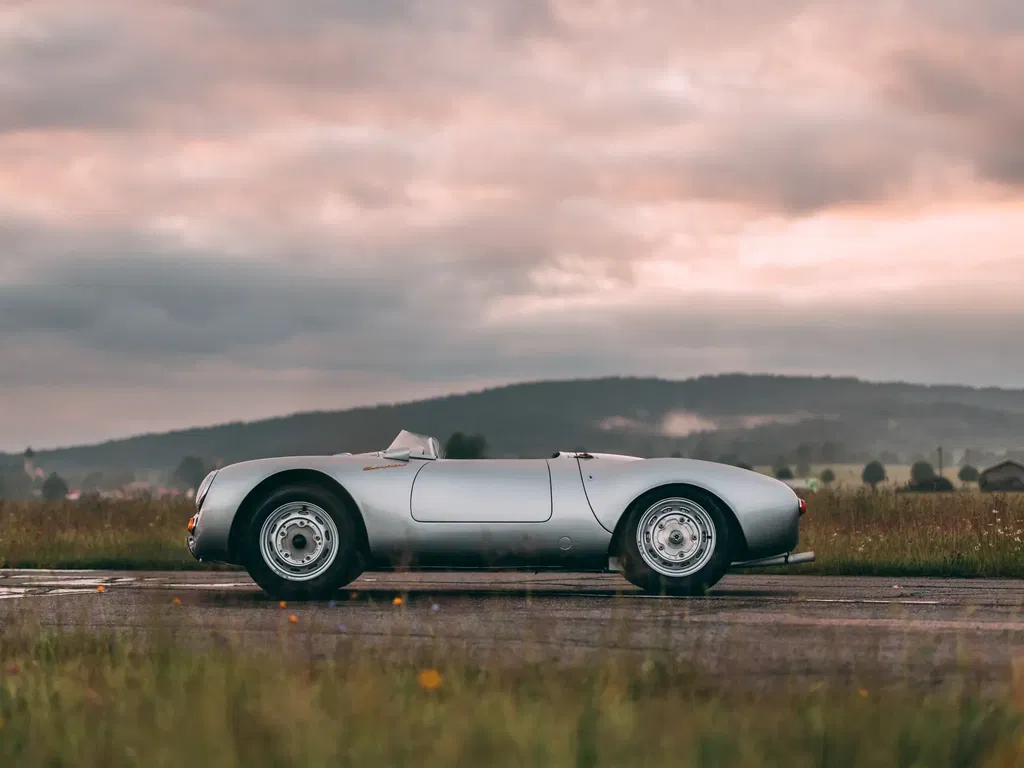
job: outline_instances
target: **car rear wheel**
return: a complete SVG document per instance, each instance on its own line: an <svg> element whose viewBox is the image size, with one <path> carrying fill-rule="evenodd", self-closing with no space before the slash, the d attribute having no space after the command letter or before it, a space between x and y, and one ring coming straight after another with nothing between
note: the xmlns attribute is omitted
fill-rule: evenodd
<svg viewBox="0 0 1024 768"><path fill-rule="evenodd" d="M721 506L709 495L690 488L672 488L653 491L640 498L628 510L620 544L624 574L629 581L647 591L661 594L701 596L723 577L730 563L729 527Z"/></svg>
<svg viewBox="0 0 1024 768"><path fill-rule="evenodd" d="M358 576L361 569L361 559L356 536L357 528L353 513L346 505L325 489L313 484L294 484L275 489L260 502L248 524L244 542L246 568L253 580L272 597L283 600L312 600L327 599L343 586Z"/></svg>

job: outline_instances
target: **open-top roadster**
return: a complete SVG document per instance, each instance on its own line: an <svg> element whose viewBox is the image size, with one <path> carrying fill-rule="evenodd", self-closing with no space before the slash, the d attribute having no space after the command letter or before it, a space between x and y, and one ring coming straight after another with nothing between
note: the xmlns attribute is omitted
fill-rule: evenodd
<svg viewBox="0 0 1024 768"><path fill-rule="evenodd" d="M718 582L729 568L811 562L814 553L794 554L804 503L788 485L756 472L723 464L676 458L645 459L617 455L559 451L549 459L444 459L438 439L402 431L387 450L369 453L261 459L233 464L209 473L196 493L197 512L188 523L188 548L197 559L242 565L264 591L279 599L324 599L365 571L439 568L617 571L646 591L697 596Z"/></svg>

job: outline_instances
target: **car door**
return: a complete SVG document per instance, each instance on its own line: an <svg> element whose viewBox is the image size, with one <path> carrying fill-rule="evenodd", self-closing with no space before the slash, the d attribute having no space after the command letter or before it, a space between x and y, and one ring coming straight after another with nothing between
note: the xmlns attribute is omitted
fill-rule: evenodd
<svg viewBox="0 0 1024 768"><path fill-rule="evenodd" d="M427 462L414 479L411 497L411 515L415 521L427 523L540 523L550 519L552 512L551 478L548 463L543 459L512 460L440 460Z"/></svg>

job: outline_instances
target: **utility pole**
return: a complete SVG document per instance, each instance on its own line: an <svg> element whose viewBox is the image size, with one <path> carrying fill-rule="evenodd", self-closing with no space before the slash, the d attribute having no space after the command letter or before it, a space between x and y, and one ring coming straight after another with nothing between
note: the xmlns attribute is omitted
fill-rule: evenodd
<svg viewBox="0 0 1024 768"><path fill-rule="evenodd" d="M942 446L938 446L938 459L939 469L938 473L940 477L943 475L943 450Z"/></svg>

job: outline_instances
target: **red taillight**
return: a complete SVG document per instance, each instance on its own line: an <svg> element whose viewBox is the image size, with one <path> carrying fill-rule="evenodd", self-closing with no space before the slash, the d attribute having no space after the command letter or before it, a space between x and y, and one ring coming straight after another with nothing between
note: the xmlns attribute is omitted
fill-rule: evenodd
<svg viewBox="0 0 1024 768"><path fill-rule="evenodd" d="M806 513L806 500L802 498L799 498L799 515L802 516Z"/></svg>

